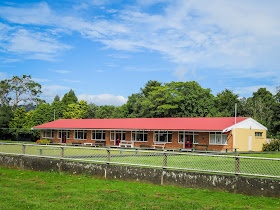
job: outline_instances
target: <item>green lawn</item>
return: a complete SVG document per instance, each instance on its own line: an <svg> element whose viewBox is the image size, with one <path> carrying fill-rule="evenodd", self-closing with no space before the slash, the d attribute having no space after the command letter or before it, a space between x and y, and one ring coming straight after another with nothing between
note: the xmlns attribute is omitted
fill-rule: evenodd
<svg viewBox="0 0 280 210"><path fill-rule="evenodd" d="M213 171L235 173L235 158L233 157L212 156L206 155L193 155L196 153L177 153L177 156L172 152L168 152L167 163L167 167L176 168L188 169L200 171L204 171L209 170ZM153 151L145 152L123 149L122 151L116 150L110 150L110 162L130 165L135 164L139 164L147 166L162 167L163 165L163 156L161 153L157 153ZM265 160L257 159L248 159L240 158L239 172L256 175L263 175L280 176L280 161ZM107 158L107 153L106 149L81 149L83 148L72 146L74 147L68 147L64 149L64 157L74 159L78 159L94 161L101 161L106 162ZM61 147L31 146L26 146L25 153L31 155L39 155L60 157L61 153ZM10 145L0 145L0 152L22 154L22 145ZM241 156L272 157L279 158L280 154L278 151L278 153L248 154L241 154Z"/></svg>
<svg viewBox="0 0 280 210"><path fill-rule="evenodd" d="M274 158L280 158L280 152L270 152L268 153L255 153L245 154L241 154L239 155L246 156L255 157L259 157Z"/></svg>
<svg viewBox="0 0 280 210"><path fill-rule="evenodd" d="M265 197L256 197L205 190L202 190L169 186L160 186L144 183L126 182L115 180L102 180L90 177L65 174L43 172L21 171L10 169L0 168L0 209L67 209L71 208L80 209L279 209L280 205L280 199Z"/></svg>

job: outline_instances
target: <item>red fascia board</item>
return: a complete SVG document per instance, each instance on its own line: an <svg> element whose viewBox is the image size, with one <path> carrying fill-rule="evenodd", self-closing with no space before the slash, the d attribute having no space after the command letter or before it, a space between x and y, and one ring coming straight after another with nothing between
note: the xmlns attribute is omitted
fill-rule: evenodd
<svg viewBox="0 0 280 210"><path fill-rule="evenodd" d="M222 130L230 126L234 125L235 121L235 117L228 117L210 118L204 117L206 118L136 118L114 119L62 119L36 126L32 128L37 129L97 129L120 130L189 130L196 131L194 130L203 131L217 131ZM246 117L236 117L236 124L248 118Z"/></svg>

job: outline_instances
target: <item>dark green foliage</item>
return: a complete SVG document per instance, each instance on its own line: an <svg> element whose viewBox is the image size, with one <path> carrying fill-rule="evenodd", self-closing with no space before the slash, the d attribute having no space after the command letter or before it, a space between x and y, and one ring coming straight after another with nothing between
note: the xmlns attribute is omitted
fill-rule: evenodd
<svg viewBox="0 0 280 210"><path fill-rule="evenodd" d="M149 80L145 85L145 86L142 90L142 88L140 89L142 94L145 96L143 97L148 97L148 96L150 93L151 92L155 89L153 88L159 87L163 84L161 82Z"/></svg>
<svg viewBox="0 0 280 210"><path fill-rule="evenodd" d="M174 82L163 84L153 81L149 81L146 85L146 87L142 89L140 93L136 94L132 94L128 99L127 106L128 117L197 117L214 116L216 111L214 101L214 97L211 93L210 89L204 89L196 82Z"/></svg>
<svg viewBox="0 0 280 210"><path fill-rule="evenodd" d="M57 94L54 99L54 102L60 101L60 98Z"/></svg>
<svg viewBox="0 0 280 210"><path fill-rule="evenodd" d="M26 113L26 111L24 107L19 107L15 110L14 115L14 117L10 120L9 125L11 134L16 137L17 137L19 132L22 132L27 131L30 129L29 126L30 120L33 113L32 113L33 111L28 112L30 113Z"/></svg>
<svg viewBox="0 0 280 210"><path fill-rule="evenodd" d="M240 100L238 100L238 98L239 96L231 91L227 89L226 89L220 93L218 93L216 98L215 101L216 102L215 105L217 109L217 115L221 116L222 117L234 117L235 115L235 105L236 103L239 108Z"/></svg>
<svg viewBox="0 0 280 210"><path fill-rule="evenodd" d="M105 106L100 106L97 112L96 118L100 119L104 119L113 118L113 116L115 112L116 107L112 105L103 105Z"/></svg>
<svg viewBox="0 0 280 210"><path fill-rule="evenodd" d="M275 103L273 109L274 113L272 119L272 132L279 140L280 138L280 86L277 88L277 92L275 96L274 97L276 102Z"/></svg>
<svg viewBox="0 0 280 210"><path fill-rule="evenodd" d="M54 115L53 110L49 103L45 103L47 104L41 104L35 109L33 114L31 118L31 127L35 126L52 121L54 120Z"/></svg>
<svg viewBox="0 0 280 210"><path fill-rule="evenodd" d="M13 118L13 112L11 107L9 106L4 105L0 107L0 138L3 139L8 139L12 137L9 131L9 124L10 122Z"/></svg>
<svg viewBox="0 0 280 210"><path fill-rule="evenodd" d="M52 102L51 107L53 111L52 110L53 114L55 111L55 120L62 119L63 119L64 113L65 113L67 109L67 105L64 102L60 101L53 101L53 104Z"/></svg>
<svg viewBox="0 0 280 210"><path fill-rule="evenodd" d="M97 118L97 112L99 108L100 107L94 104L95 103L91 103L89 104L88 105L88 110L86 116L85 114L85 119L93 119Z"/></svg>
<svg viewBox="0 0 280 210"><path fill-rule="evenodd" d="M79 101L78 100L73 90L71 88L70 91L63 96L62 101L64 103L67 105L71 104L75 104Z"/></svg>

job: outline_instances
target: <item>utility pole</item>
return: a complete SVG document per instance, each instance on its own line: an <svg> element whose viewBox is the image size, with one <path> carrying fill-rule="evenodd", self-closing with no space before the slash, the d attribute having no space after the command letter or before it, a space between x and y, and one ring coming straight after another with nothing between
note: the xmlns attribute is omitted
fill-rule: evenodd
<svg viewBox="0 0 280 210"><path fill-rule="evenodd" d="M236 135L236 124L237 110L237 103L235 103L235 121L234 132L233 145L233 149L235 147Z"/></svg>

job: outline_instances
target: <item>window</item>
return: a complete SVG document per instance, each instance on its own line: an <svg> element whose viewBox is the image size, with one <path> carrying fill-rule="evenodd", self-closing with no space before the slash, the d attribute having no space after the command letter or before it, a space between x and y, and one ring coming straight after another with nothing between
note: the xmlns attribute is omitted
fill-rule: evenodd
<svg viewBox="0 0 280 210"><path fill-rule="evenodd" d="M221 133L223 132L210 132L209 137L209 144L220 145L227 145L227 136L229 135L225 134Z"/></svg>
<svg viewBox="0 0 280 210"><path fill-rule="evenodd" d="M190 132L180 131L178 137L178 143L184 143L185 139L185 136L188 135L192 135L193 137L193 142L194 144L198 144L198 133L192 132Z"/></svg>
<svg viewBox="0 0 280 210"><path fill-rule="evenodd" d="M105 130L92 130L92 140L105 140Z"/></svg>
<svg viewBox="0 0 280 210"><path fill-rule="evenodd" d="M117 139L118 138L121 140L125 140L125 133L127 132L123 131L111 131L110 140L113 141Z"/></svg>
<svg viewBox="0 0 280 210"><path fill-rule="evenodd" d="M136 141L147 142L148 132L144 131L132 131L131 141L132 139L132 141Z"/></svg>
<svg viewBox="0 0 280 210"><path fill-rule="evenodd" d="M172 132L168 131L155 131L154 134L154 142L172 142Z"/></svg>
<svg viewBox="0 0 280 210"><path fill-rule="evenodd" d="M54 138L54 131L52 130L43 130L42 135L43 138Z"/></svg>
<svg viewBox="0 0 280 210"><path fill-rule="evenodd" d="M87 130L75 130L75 139L82 140L86 140L87 138Z"/></svg>
<svg viewBox="0 0 280 210"><path fill-rule="evenodd" d="M63 134L65 132L67 140L68 139L70 138L70 131L68 130L69 131L64 130L66 131L59 130L57 135L59 136L56 138L61 139L62 136L62 132Z"/></svg>
<svg viewBox="0 0 280 210"><path fill-rule="evenodd" d="M262 132L255 132L255 136L258 137L262 137Z"/></svg>

